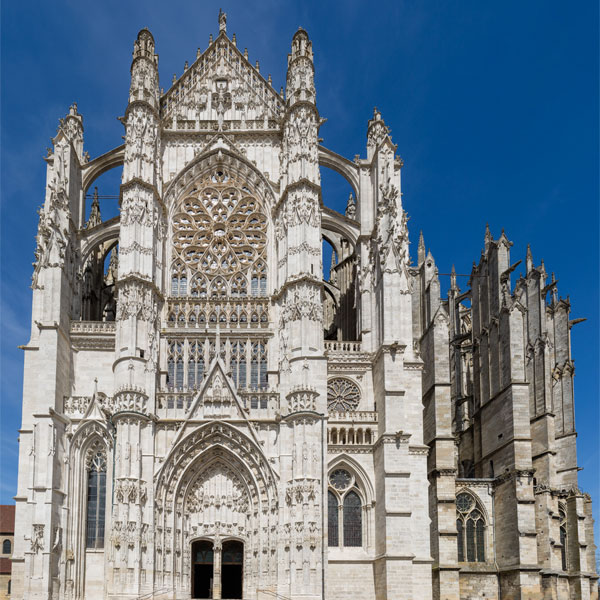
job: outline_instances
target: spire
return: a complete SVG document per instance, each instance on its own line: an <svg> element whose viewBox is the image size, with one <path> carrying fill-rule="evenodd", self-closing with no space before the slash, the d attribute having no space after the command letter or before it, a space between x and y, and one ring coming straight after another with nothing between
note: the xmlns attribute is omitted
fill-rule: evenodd
<svg viewBox="0 0 600 600"><path fill-rule="evenodd" d="M486 223L485 236L484 234L485 248L485 252L487 252L490 244L493 240L488 223Z"/></svg>
<svg viewBox="0 0 600 600"><path fill-rule="evenodd" d="M420 233L418 247L418 266L419 266L424 262L425 258L426 251L423 233L421 229Z"/></svg>
<svg viewBox="0 0 600 600"><path fill-rule="evenodd" d="M94 227L98 225L102 222L100 210L99 200L98 193L98 187L96 186L94 190L93 198L89 218L86 224L86 228L89 229Z"/></svg>
<svg viewBox="0 0 600 600"><path fill-rule="evenodd" d="M371 159L375 151L386 138L390 136L390 129L385 124L380 111L374 106L373 117L368 123L367 134L367 149L368 158Z"/></svg>
<svg viewBox="0 0 600 600"><path fill-rule="evenodd" d="M153 107L158 108L159 91L158 76L158 57L155 53L155 46L154 39L151 32L145 28L140 31L134 44L134 48L131 69L131 81L129 98L129 102L140 101L145 101Z"/></svg>
<svg viewBox="0 0 600 600"><path fill-rule="evenodd" d="M351 218L351 219L355 219L356 215L356 205L354 197L352 193L350 193L349 196L345 212L345 216Z"/></svg>
<svg viewBox="0 0 600 600"><path fill-rule="evenodd" d="M314 83L314 71L312 45L307 33L301 27L292 38L291 52L288 56L288 66L286 86L286 94L289 105L301 102L315 103L316 93Z"/></svg>
<svg viewBox="0 0 600 600"><path fill-rule="evenodd" d="M334 249L332 252L330 268L330 275L329 279L331 284L337 284L337 274L335 270L336 264L336 254Z"/></svg>
<svg viewBox="0 0 600 600"><path fill-rule="evenodd" d="M450 289L453 291L459 291L457 284L456 274L455 265L453 264L452 266L450 278Z"/></svg>
<svg viewBox="0 0 600 600"><path fill-rule="evenodd" d="M530 244L527 245L526 262L526 273L529 274L533 269L533 259Z"/></svg>

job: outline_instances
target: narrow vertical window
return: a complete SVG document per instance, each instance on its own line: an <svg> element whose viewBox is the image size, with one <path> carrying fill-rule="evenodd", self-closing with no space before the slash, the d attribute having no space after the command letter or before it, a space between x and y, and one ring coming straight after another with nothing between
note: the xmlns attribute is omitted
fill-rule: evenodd
<svg viewBox="0 0 600 600"><path fill-rule="evenodd" d="M339 544L339 517L338 502L336 496L330 491L328 491L328 545L332 547L337 547Z"/></svg>
<svg viewBox="0 0 600 600"><path fill-rule="evenodd" d="M92 549L100 549L104 547L105 512L106 492L106 456L101 452L97 452L92 458L88 472L86 524L86 547Z"/></svg>
<svg viewBox="0 0 600 600"><path fill-rule="evenodd" d="M559 524L561 559L561 567L564 572L568 569L567 552L567 547L568 543L567 536L567 520L566 511L561 507L559 507L559 512L560 524Z"/></svg>
<svg viewBox="0 0 600 600"><path fill-rule="evenodd" d="M344 540L344 546L349 547L358 547L362 546L362 504L357 492L351 491L344 497L343 506L343 518Z"/></svg>
<svg viewBox="0 0 600 600"><path fill-rule="evenodd" d="M476 524L476 538L477 560L479 562L484 562L485 560L484 524L483 519L480 518Z"/></svg>
<svg viewBox="0 0 600 600"><path fill-rule="evenodd" d="M467 519L466 530L467 554L467 562L475 562L475 530L474 523L472 519Z"/></svg>
<svg viewBox="0 0 600 600"><path fill-rule="evenodd" d="M2 549L2 553L5 554L11 554L12 547L11 546L11 541L7 539L3 541Z"/></svg>
<svg viewBox="0 0 600 600"><path fill-rule="evenodd" d="M460 562L464 562L465 558L464 557L464 534L463 523L462 519L457 519L456 526L457 524L457 534L458 560Z"/></svg>

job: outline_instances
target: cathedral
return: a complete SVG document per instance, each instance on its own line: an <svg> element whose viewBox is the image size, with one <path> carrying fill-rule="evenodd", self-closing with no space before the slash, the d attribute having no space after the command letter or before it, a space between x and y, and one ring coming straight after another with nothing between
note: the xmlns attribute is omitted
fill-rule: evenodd
<svg viewBox="0 0 600 600"><path fill-rule="evenodd" d="M129 92L123 91L125 142L93 158L84 150L83 121L75 103L61 122L48 154L45 198L40 213L34 264L31 333L24 350L24 380L11 597L18 600L172 599L321 600L598 599L591 498L578 488L570 328L582 319L570 319L570 302L558 296L557 283L528 251L518 280L507 236L485 231L482 253L462 290L453 272L447 297L442 297L438 269L421 236L412 259L401 191L402 162L382 116L376 109L366 128L366 148L351 161L320 145L312 44L303 28L292 35L285 90L277 91L226 32L226 14L219 13L219 33L165 92L160 86L153 34L142 28L134 42ZM325 206L321 194L321 168L337 171L353 190L343 215ZM121 173L118 216L103 220L93 182L111 168ZM333 248L330 275L324 278L323 241Z"/></svg>

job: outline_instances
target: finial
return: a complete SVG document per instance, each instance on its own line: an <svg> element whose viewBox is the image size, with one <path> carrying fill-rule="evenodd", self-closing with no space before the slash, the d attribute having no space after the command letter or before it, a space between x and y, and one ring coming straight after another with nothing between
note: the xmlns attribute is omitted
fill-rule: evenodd
<svg viewBox="0 0 600 600"><path fill-rule="evenodd" d="M224 32L226 32L226 26L227 14L220 9L219 10L218 20L219 26L219 33Z"/></svg>
<svg viewBox="0 0 600 600"><path fill-rule="evenodd" d="M420 265L424 262L425 258L425 247L424 238L422 230L420 232L418 247L418 265Z"/></svg>
<svg viewBox="0 0 600 600"><path fill-rule="evenodd" d="M233 45L237 47L237 42L236 35L237 34L233 33L232 40Z"/></svg>
<svg viewBox="0 0 600 600"><path fill-rule="evenodd" d="M281 86L280 91L280 96L283 97L284 95L284 90L283 86Z"/></svg>
<svg viewBox="0 0 600 600"><path fill-rule="evenodd" d="M272 77L270 73L268 76L268 84L272 86Z"/></svg>
<svg viewBox="0 0 600 600"><path fill-rule="evenodd" d="M185 61L184 68L184 72L188 70L188 61Z"/></svg>
<svg viewBox="0 0 600 600"><path fill-rule="evenodd" d="M201 55L201 50L198 46L197 51L196 58L198 59Z"/></svg>
<svg viewBox="0 0 600 600"><path fill-rule="evenodd" d="M259 62L257 59L255 66L256 69L259 73L260 71L260 67Z"/></svg>
<svg viewBox="0 0 600 600"><path fill-rule="evenodd" d="M247 61L248 59L248 50L246 47L244 50L244 57Z"/></svg>
<svg viewBox="0 0 600 600"><path fill-rule="evenodd" d="M97 395L98 391L98 379L96 376L94 379L94 395Z"/></svg>
<svg viewBox="0 0 600 600"><path fill-rule="evenodd" d="M330 271L329 279L332 284L336 284L337 282L337 273L335 272L336 260L336 254L334 249L332 252L331 258Z"/></svg>
<svg viewBox="0 0 600 600"><path fill-rule="evenodd" d="M455 265L453 263L451 271L451 281L450 279L451 284L450 286L452 291L458 291L458 289L456 275Z"/></svg>
<svg viewBox="0 0 600 600"><path fill-rule="evenodd" d="M177 80L177 76L174 72L172 80L172 84L175 84Z"/></svg>
<svg viewBox="0 0 600 600"><path fill-rule="evenodd" d="M101 217L98 190L97 185L94 189L93 198L90 213L90 215L86 224L86 228L90 228L94 227L98 225L102 222Z"/></svg>
<svg viewBox="0 0 600 600"><path fill-rule="evenodd" d="M212 32L209 36L209 45L213 43L213 37Z"/></svg>
<svg viewBox="0 0 600 600"><path fill-rule="evenodd" d="M530 273L533 268L533 259L530 244L527 244L526 261L526 274Z"/></svg>
<svg viewBox="0 0 600 600"><path fill-rule="evenodd" d="M489 224L490 223L486 223L485 233L484 238L485 248L485 252L487 252L489 248L490 242L492 242L493 238L490 231Z"/></svg>

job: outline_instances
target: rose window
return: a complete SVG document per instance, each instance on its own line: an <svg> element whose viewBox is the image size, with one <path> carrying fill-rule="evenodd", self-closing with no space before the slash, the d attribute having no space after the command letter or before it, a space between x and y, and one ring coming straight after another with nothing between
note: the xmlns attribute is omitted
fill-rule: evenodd
<svg viewBox="0 0 600 600"><path fill-rule="evenodd" d="M347 379L341 378L336 378L328 381L328 387L327 398L329 411L333 411L340 412L356 410L360 401L360 391L357 385L353 382Z"/></svg>
<svg viewBox="0 0 600 600"><path fill-rule="evenodd" d="M471 495L464 493L460 493L456 499L456 504L457 508L460 512L465 513L469 512L473 506L474 501Z"/></svg>
<svg viewBox="0 0 600 600"><path fill-rule="evenodd" d="M343 469L335 469L330 475L329 479L330 483L336 490L341 491L347 489L350 485L352 481L352 477L349 472Z"/></svg>
<svg viewBox="0 0 600 600"><path fill-rule="evenodd" d="M266 295L266 275L267 218L260 202L244 182L239 181L232 175L218 169L184 200L172 220L173 251L171 292L173 296L214 297L254 295L259 296Z"/></svg>

